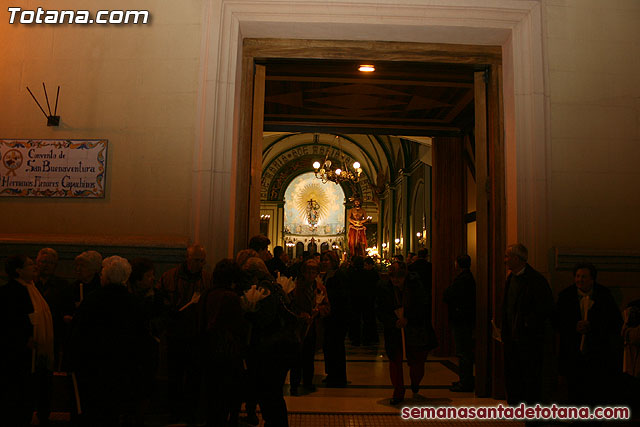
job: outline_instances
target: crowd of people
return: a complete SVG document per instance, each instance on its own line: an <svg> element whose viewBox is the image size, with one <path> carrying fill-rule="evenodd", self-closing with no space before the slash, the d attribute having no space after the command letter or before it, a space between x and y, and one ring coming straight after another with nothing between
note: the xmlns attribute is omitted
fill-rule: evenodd
<svg viewBox="0 0 640 427"><path fill-rule="evenodd" d="M205 402L207 426L237 425L243 402L246 410L245 423L258 425L257 406L267 427L289 425L283 387L288 373L291 396L316 392L314 355L323 349L325 387L347 387L346 341L356 346L377 344L381 324L393 391L390 403L397 406L405 399L403 363L408 362L411 392L419 393L428 352L439 345L432 323L432 304L446 303L459 363L459 380L451 385L451 392L474 391L474 337L476 314L476 287L468 254L455 259L456 274L441 301L432 301L432 267L426 249L394 260L382 275L373 259L360 256L341 258L336 251L314 254L306 253L292 263L280 245L270 254L268 237L257 235L234 258L217 261L211 275L206 271L206 249L197 243L187 248L185 261L156 279L153 261L143 258L128 260L116 255L103 259L97 251L85 251L75 258L76 280L72 284L56 275L58 255L51 247L40 250L35 261L24 255L9 256L5 264L9 282L0 288L0 338L5 350L1 352L0 416L4 425L29 426L34 410L40 425L48 425L54 371L67 372L73 397L72 420L76 425L99 426L142 425L154 390L161 351L166 355L168 409L172 421L196 422L201 402ZM506 282L500 327L495 325L494 337L503 343L508 404L544 402L544 357L557 346L561 378L566 379L569 403L594 405L608 402L622 370L623 343L626 351L624 367L630 378L639 376L640 304L630 304L623 319L608 289L596 282L597 271L592 264L576 265L573 284L561 292L555 304L547 280L527 263L526 247L516 244L508 248L504 259L510 274Z"/></svg>

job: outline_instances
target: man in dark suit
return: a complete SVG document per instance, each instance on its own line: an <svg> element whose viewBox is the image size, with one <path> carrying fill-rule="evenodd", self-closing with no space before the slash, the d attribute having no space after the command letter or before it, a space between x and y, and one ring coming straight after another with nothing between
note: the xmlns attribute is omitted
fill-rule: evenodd
<svg viewBox="0 0 640 427"><path fill-rule="evenodd" d="M417 274L423 286L428 299L425 315L429 323L431 322L432 314L432 263L427 260L428 254L428 249L419 249L416 260L407 267L409 271Z"/></svg>
<svg viewBox="0 0 640 427"><path fill-rule="evenodd" d="M586 404L593 405L612 403L609 399L615 394L613 380L617 378L622 370L622 343L620 332L623 323L620 312L608 288L596 283L597 270L592 263L579 263L574 269L574 284L560 292L557 305L557 325L560 336L559 368L560 374L565 377L568 387L569 403L580 405Z"/></svg>
<svg viewBox="0 0 640 427"><path fill-rule="evenodd" d="M504 346L505 376L507 401L511 406L523 403L530 405L542 402L543 368L545 344L552 338L551 317L553 306L553 299L551 290L547 280L527 263L528 253L527 248L520 243L508 247L505 254L505 263L510 272L506 282L503 305L502 338Z"/></svg>
<svg viewBox="0 0 640 427"><path fill-rule="evenodd" d="M444 292L443 298L448 307L449 319L453 334L456 351L459 361L459 381L452 384L450 391L459 392L468 392L473 391L474 387L473 365L474 361L473 346L473 333L475 325L476 301L476 285L474 277L470 270L471 258L467 254L458 256L455 262L457 274L453 282Z"/></svg>

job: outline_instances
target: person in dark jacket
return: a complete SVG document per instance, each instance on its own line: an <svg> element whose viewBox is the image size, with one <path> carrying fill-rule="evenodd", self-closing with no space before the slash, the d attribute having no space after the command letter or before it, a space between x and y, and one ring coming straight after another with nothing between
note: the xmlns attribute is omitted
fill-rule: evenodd
<svg viewBox="0 0 640 427"><path fill-rule="evenodd" d="M73 287L64 279L55 275L56 270L59 258L57 252L51 248L43 248L38 253L36 260L38 274L34 282L37 288L45 299L50 309L52 316L54 332L54 369L58 369L61 365L60 357L64 350L65 345L69 335L69 325L75 310Z"/></svg>
<svg viewBox="0 0 640 427"><path fill-rule="evenodd" d="M378 328L375 311L376 292L378 283L380 279L380 275L376 267L375 262L371 257L364 258L364 269L363 273L367 286L367 290L365 298L363 302L363 318L362 341L363 345L375 345L379 343Z"/></svg>
<svg viewBox="0 0 640 427"><path fill-rule="evenodd" d="M297 357L300 342L296 330L298 323L298 318L289 305L289 301L281 286L273 280L261 258L252 257L245 262L242 269L259 289L263 290L265 298L258 301L254 308L250 309L245 316L251 323L251 336L249 354L247 362L249 376L255 383L255 388L265 427L287 427L288 423L286 402L283 393L283 388L287 373L291 365Z"/></svg>
<svg viewBox="0 0 640 427"><path fill-rule="evenodd" d="M551 317L553 309L553 296L547 280L527 263L528 252L525 246L520 243L508 247L505 254L505 263L510 272L505 287L501 336L504 345L505 379L507 401L511 406L523 403L530 405L543 402L542 388L544 379L543 370L545 351L552 339Z"/></svg>
<svg viewBox="0 0 640 427"><path fill-rule="evenodd" d="M324 318L324 348L325 366L327 376L325 380L327 387L346 387L347 383L345 340L347 333L351 316L351 307L348 278L345 271L339 268L339 260L336 253L332 251L321 254L321 269L325 272L323 279L331 309L329 315Z"/></svg>
<svg viewBox="0 0 640 427"><path fill-rule="evenodd" d="M389 278L379 284L377 303L377 311L384 329L385 350L389 359L390 378L394 388L391 404L395 405L403 401L405 393L403 371L403 358L405 354L409 366L412 392L418 393L421 381L424 375L424 369L428 351L435 348L433 329L431 323L427 323L424 313L427 309L428 300L424 288L417 275L408 272L406 264L402 262L393 262L389 268Z"/></svg>
<svg viewBox="0 0 640 427"><path fill-rule="evenodd" d="M375 314L375 292L379 277L373 259L369 257L365 259L359 256L354 256L351 261L351 265L347 272L350 287L351 313L351 322L349 331L349 335L352 345L370 345L378 342L377 328Z"/></svg>
<svg viewBox="0 0 640 427"><path fill-rule="evenodd" d="M458 392L469 392L474 390L473 363L473 334L475 322L476 304L476 285L474 277L470 270L471 258L465 254L457 257L455 263L457 274L453 282L444 292L443 299L448 306L449 320L453 333L456 352L459 359L459 381L452 384L451 391Z"/></svg>
<svg viewBox="0 0 640 427"><path fill-rule="evenodd" d="M162 300L156 292L155 268L153 262L146 258L134 258L131 262L132 271L129 280L129 291L136 299L140 305L146 326L152 338L149 342L151 357L140 374L143 379L142 384L142 399L136 413L136 425L143 425L145 413L149 405L152 394L156 386L156 376L158 368L160 345L159 347L162 326L166 309Z"/></svg>
<svg viewBox="0 0 640 427"><path fill-rule="evenodd" d="M315 351L316 347L317 325L320 317L326 316L329 312L328 302L325 290L318 277L320 270L319 264L315 260L311 259L303 263L300 276L296 279L296 286L292 294L292 307L299 319L299 332L302 343L298 353L298 357L291 368L290 375L290 395L299 395L298 388L302 379L303 388L311 393L317 389L313 384Z"/></svg>
<svg viewBox="0 0 640 427"><path fill-rule="evenodd" d="M74 316L71 339L71 367L77 374L81 405L86 425L97 426L113 426L118 424L121 417L133 415L142 398L143 376L140 374L148 364L151 356L149 343L151 339L140 304L134 296L129 293L126 283L132 268L126 259L116 256L104 259L101 275L102 287L86 296Z"/></svg>
<svg viewBox="0 0 640 427"><path fill-rule="evenodd" d="M285 262L287 256L282 246L275 246L273 253L273 257L267 261L265 263L271 275L275 278L277 278L279 273L282 276L288 277L292 276Z"/></svg>
<svg viewBox="0 0 640 427"><path fill-rule="evenodd" d="M34 310L27 288L18 280L31 281L35 275L35 263L25 255L16 255L8 258L5 264L5 270L9 278L8 283L0 287L0 355L0 425L15 426L20 427L30 425L32 412L27 395L27 388L31 369L33 342L33 327L29 316Z"/></svg>
<svg viewBox="0 0 640 427"><path fill-rule="evenodd" d="M409 271L417 274L425 290L428 299L427 306L427 310L425 311L425 315L427 322L431 322L432 316L432 263L428 261L428 249L419 249L416 260L407 267Z"/></svg>
<svg viewBox="0 0 640 427"><path fill-rule="evenodd" d="M417 254L417 258L408 266L408 270L418 274L419 278L423 284L428 295L431 295L432 281L432 263L428 261L428 249L420 249Z"/></svg>
<svg viewBox="0 0 640 427"><path fill-rule="evenodd" d="M207 401L207 426L237 426L242 397L241 392L244 379L243 360L247 353L249 325L242 310L240 297L235 288L240 278L240 270L232 259L223 259L216 264L212 276L212 287L203 294L200 314L204 356L204 372Z"/></svg>
<svg viewBox="0 0 640 427"><path fill-rule="evenodd" d="M622 370L622 342L620 333L623 321L620 312L608 288L596 282L597 272L596 267L590 263L581 263L576 265L573 271L575 283L560 292L556 308L558 332L560 336L559 361L559 373L567 379L569 403L579 405L601 405L612 402L608 398L614 395L614 380L619 377Z"/></svg>
<svg viewBox="0 0 640 427"><path fill-rule="evenodd" d="M210 285L210 277L205 269L206 261L206 250L201 244L193 244L187 247L185 262L174 268L167 271L162 275L157 292L158 296L164 300L165 309L168 314L166 331L168 391L172 422L182 419L189 421L195 421L198 408L202 379L202 370L200 365L197 328L198 328L198 318L197 305L201 296Z"/></svg>

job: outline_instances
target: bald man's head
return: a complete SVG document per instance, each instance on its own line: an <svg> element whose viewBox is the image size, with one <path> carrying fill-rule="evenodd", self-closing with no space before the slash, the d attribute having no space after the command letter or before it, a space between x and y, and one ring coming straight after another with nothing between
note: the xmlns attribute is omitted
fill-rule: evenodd
<svg viewBox="0 0 640 427"><path fill-rule="evenodd" d="M206 251L202 245L198 244L192 244L187 249L187 258L186 262L188 271L193 274L201 273L206 263Z"/></svg>

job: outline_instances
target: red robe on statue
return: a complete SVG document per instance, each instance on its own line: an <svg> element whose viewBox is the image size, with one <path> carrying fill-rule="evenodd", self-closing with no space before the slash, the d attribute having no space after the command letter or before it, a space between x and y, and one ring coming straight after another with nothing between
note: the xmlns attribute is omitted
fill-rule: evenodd
<svg viewBox="0 0 640 427"><path fill-rule="evenodd" d="M365 250L367 246L366 231L366 227L364 223L366 219L366 212L360 207L358 206L352 209L349 215L348 245L349 249L349 253L352 257L356 255L365 256Z"/></svg>

